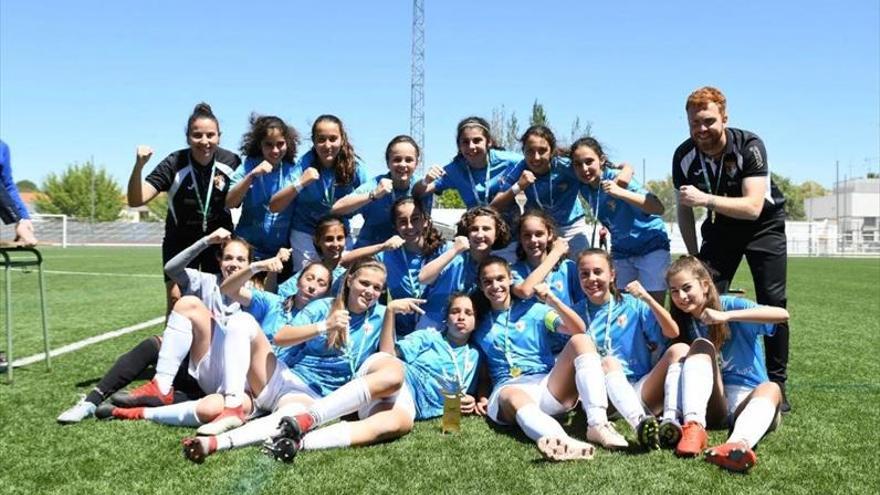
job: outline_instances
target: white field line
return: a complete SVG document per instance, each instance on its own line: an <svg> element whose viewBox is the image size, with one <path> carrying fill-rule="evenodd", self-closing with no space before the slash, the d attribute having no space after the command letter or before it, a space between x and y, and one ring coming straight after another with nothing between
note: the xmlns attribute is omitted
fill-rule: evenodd
<svg viewBox="0 0 880 495"><path fill-rule="evenodd" d="M130 333L165 322L165 316L158 317L127 327L111 331L75 342L50 351L50 356L54 357L78 350L84 347ZM13 362L13 367L22 367L45 359L45 353L40 353L27 357L18 359Z"/></svg>
<svg viewBox="0 0 880 495"><path fill-rule="evenodd" d="M116 277L137 278L163 278L163 276L159 274L134 274L116 273L94 272L65 271L57 270L44 270L42 271L46 274L76 275L89 276ZM24 269L16 268L12 270L14 271L24 272ZM28 272L38 271L36 269L28 269Z"/></svg>

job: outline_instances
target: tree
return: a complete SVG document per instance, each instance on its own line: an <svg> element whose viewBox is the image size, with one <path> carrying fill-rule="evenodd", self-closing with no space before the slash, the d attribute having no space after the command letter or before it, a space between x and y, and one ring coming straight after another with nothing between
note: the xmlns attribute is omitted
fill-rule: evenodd
<svg viewBox="0 0 880 495"><path fill-rule="evenodd" d="M505 106L502 105L501 108L493 108L490 125L493 135L493 139L497 140L495 144L502 147L507 150L517 150L519 143L519 139L518 120L514 111L508 117Z"/></svg>
<svg viewBox="0 0 880 495"><path fill-rule="evenodd" d="M669 175L663 180L651 180L647 182L646 186L648 190L658 198L665 208L663 219L666 222L676 222L677 220L675 192L671 175Z"/></svg>
<svg viewBox="0 0 880 495"><path fill-rule="evenodd" d="M167 194L163 192L158 195L147 204L149 214L145 220L150 222L157 221L164 221L167 215L168 207L168 201Z"/></svg>
<svg viewBox="0 0 880 495"><path fill-rule="evenodd" d="M436 206L440 208L448 208L452 209L465 208L466 206L457 190L453 189L446 189L441 195L436 198Z"/></svg>
<svg viewBox="0 0 880 495"><path fill-rule="evenodd" d="M549 121L545 112L542 104L538 103L538 100L536 99L533 104L532 111L530 119L530 126L541 125L546 127L550 127Z"/></svg>
<svg viewBox="0 0 880 495"><path fill-rule="evenodd" d="M576 117L572 124L568 145L572 144L577 140L583 137L588 137L592 136L591 130L592 128L592 121L587 121L582 124L580 117L576 115Z"/></svg>
<svg viewBox="0 0 880 495"><path fill-rule="evenodd" d="M65 214L69 216L100 221L112 221L117 219L123 207L122 191L120 187L104 168L97 169L92 162L70 165L60 176L52 173L47 176L42 185L43 196L35 201L37 210L42 213Z"/></svg>
<svg viewBox="0 0 880 495"><path fill-rule="evenodd" d="M23 193L26 192L39 192L38 186L33 182L29 180L23 180L16 182L16 186L19 191Z"/></svg>

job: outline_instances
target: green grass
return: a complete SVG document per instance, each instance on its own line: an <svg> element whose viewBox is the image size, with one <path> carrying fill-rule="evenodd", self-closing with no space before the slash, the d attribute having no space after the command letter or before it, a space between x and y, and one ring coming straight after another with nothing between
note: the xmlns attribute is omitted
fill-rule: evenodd
<svg viewBox="0 0 880 495"><path fill-rule="evenodd" d="M759 465L748 475L731 475L699 460L679 460L668 451L645 453L599 453L592 463L545 464L532 444L515 431L490 427L483 419L465 418L461 435L441 436L438 421L419 423L413 433L395 442L366 448L304 453L293 466L279 465L250 448L214 456L201 466L190 465L180 454L179 441L189 431L141 422L87 422L63 428L53 419L103 374L117 356L157 329L147 329L56 358L49 374L40 363L16 370L15 385L0 384L0 493L232 493L237 492L292 493L632 493L699 492L726 493L878 493L880 462L873 449L880 448L880 361L876 358L880 349L880 260L790 259L789 291L792 337L789 391L795 410L759 447ZM126 279L47 274L53 347L90 335L144 321L162 313L164 306L161 278ZM47 269L128 273L160 273L157 249L46 249ZM17 356L24 356L41 350L34 275L16 273L14 277ZM754 292L746 269L735 284ZM723 441L726 431L712 432L711 442ZM577 415L572 429L580 435L582 416Z"/></svg>

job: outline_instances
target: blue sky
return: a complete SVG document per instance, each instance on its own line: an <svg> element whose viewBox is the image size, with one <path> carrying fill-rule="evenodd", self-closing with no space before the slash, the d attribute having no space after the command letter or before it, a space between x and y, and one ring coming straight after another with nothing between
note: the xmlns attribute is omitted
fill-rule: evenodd
<svg viewBox="0 0 880 495"><path fill-rule="evenodd" d="M757 132L766 142L771 169L798 181L815 180L829 187L834 180L834 162L839 159L841 178L880 170L880 11L876 0L811 1L665 2L537 2L426 0L426 163L445 163L455 154L454 133L457 120L472 114L487 116L502 106L526 123L533 100L541 101L558 136L568 137L575 116L588 122L613 159L633 162L640 176L644 158L649 179L660 179L670 172L672 152L688 136L683 105L689 91L706 84L717 85L728 95L730 124ZM123 185L128 178L137 144L149 144L157 151L148 171L167 154L185 146L184 124L195 102L209 101L222 122L223 146L237 150L251 111L280 115L306 135L308 122L321 113L335 113L344 119L357 150L375 174L384 169L383 150L391 136L409 132L411 1L264 2L201 2L159 1L129 2L4 0L0 5L0 137L11 146L16 178L41 182L47 174L93 157Z"/></svg>

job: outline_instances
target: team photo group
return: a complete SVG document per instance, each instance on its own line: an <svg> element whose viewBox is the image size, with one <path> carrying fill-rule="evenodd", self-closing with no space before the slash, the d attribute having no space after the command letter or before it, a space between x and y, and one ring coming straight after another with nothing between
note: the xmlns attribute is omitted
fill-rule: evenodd
<svg viewBox="0 0 880 495"><path fill-rule="evenodd" d="M588 135L562 147L548 126L532 125L519 137L521 152L499 149L487 119L464 117L453 131L457 153L446 165L420 167L422 157L416 140L404 134L391 138L385 150L387 171L370 178L340 117L322 114L311 124L309 150L302 149L299 131L276 116L252 115L237 153L221 147L220 123L208 104L197 104L186 123L186 148L173 152L145 174L154 151L140 144L126 189L129 206L142 206L166 192L168 207L162 251L167 301L166 326L119 357L88 395L58 416L59 424L76 424L88 418L149 421L193 429L182 441L184 458L196 463L228 449L257 446L284 463L313 450L370 445L403 437L420 421L453 414L485 416L490 423L518 427L547 461L589 460L598 449L633 451L667 448L679 457L698 457L731 471L746 472L757 463L756 446L791 408L786 393L789 336L786 288L785 199L771 180L764 143L754 133L728 126L727 100L720 90L706 86L691 92L684 103L690 137L669 152L678 205L664 204L633 177L632 166L610 162L599 139ZM455 190L467 208L445 239L432 220L434 197ZM672 257L664 211L674 207L688 255ZM754 301L728 289L744 257L754 280ZM580 405L586 422L585 435L569 433L560 421ZM710 447L706 430L729 430L727 441ZM349 222L357 215L364 222L355 236ZM146 373L155 375L141 386L126 388ZM696 212L705 212L698 243Z"/></svg>

